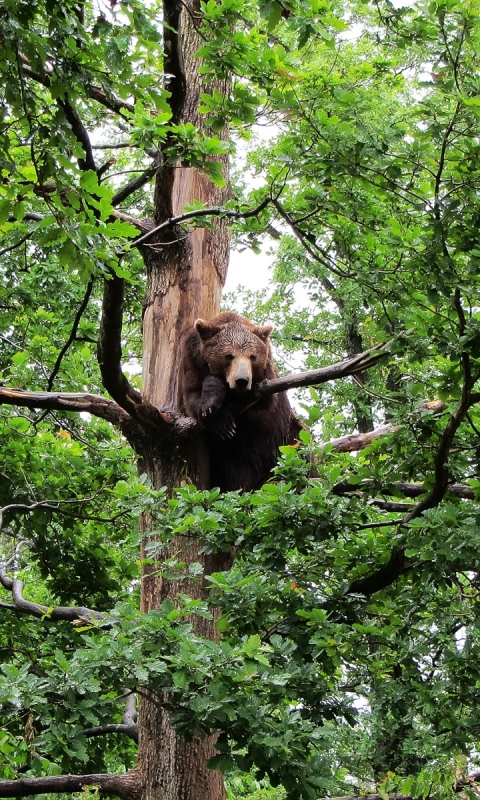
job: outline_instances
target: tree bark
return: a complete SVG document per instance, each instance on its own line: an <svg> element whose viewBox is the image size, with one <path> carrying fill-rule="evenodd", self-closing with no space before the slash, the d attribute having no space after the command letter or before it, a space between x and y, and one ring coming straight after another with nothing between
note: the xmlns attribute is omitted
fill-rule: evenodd
<svg viewBox="0 0 480 800"><path fill-rule="evenodd" d="M228 265L229 237L224 221L216 221L212 228L196 229L186 235L183 229L168 227L141 248L147 268L147 282L143 321L143 398L159 408L176 408L183 335L198 317L209 318L219 313L221 293ZM207 768L207 762L215 753L215 735L207 736L196 735L191 742L176 734L161 698L152 696L151 700L143 698L139 710L139 768L144 800L223 800L225 793L221 772ZM198 114L200 92L205 91L195 55L201 43L193 22L200 6L194 1L166 0L164 7L165 31L165 73L172 75L169 85L174 123L191 122L202 131L203 123ZM168 491L189 481L202 488L208 488L208 464L203 439L201 434L184 442L150 440L142 465L155 488L166 486ZM212 184L208 177L197 170L179 165L164 164L157 174L155 193L155 225L183 212L186 206L196 199L210 206L223 206L227 197L227 189L221 189ZM207 598L207 586L203 579L174 581L163 579L152 565L145 565L142 587L142 611L148 612L159 607L166 598L175 602L180 592L202 599ZM205 574L227 567L224 555L204 557L198 541L174 541L164 552L162 558L173 554L188 567L191 563L202 563ZM214 622L197 617L194 622L196 633L211 639L217 638ZM146 542L148 538L148 518L142 521Z"/></svg>

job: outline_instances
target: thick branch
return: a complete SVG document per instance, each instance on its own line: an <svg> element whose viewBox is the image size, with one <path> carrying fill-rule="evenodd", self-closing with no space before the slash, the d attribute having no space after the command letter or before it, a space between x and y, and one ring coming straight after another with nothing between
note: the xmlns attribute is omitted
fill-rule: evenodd
<svg viewBox="0 0 480 800"><path fill-rule="evenodd" d="M357 451L369 446L374 441L400 429L401 425L386 424L366 433L351 434L332 440L324 445L330 447L336 452L340 453Z"/></svg>
<svg viewBox="0 0 480 800"><path fill-rule="evenodd" d="M74 412L78 413L83 411L104 419L118 427L137 452L141 452L145 439L144 427L155 430L159 435L188 436L194 433L197 427L196 421L189 417L184 417L172 410L160 410L153 406L142 403L139 409L138 422L116 403L101 396L77 393L60 393L36 392L0 387L0 404L19 406L35 409L42 409Z"/></svg>
<svg viewBox="0 0 480 800"><path fill-rule="evenodd" d="M0 798L20 798L52 793L67 793L80 792L86 786L97 786L102 790L128 800L139 800L141 795L139 777L133 769L129 773L118 774L65 775L36 778L22 778L17 780L0 782Z"/></svg>
<svg viewBox="0 0 480 800"><path fill-rule="evenodd" d="M97 355L104 386L119 405L135 418L137 408L142 402L141 394L130 385L121 368L122 351L121 346L121 337L123 317L124 295L124 279L114 276L104 282L104 288L102 314L98 344Z"/></svg>
<svg viewBox="0 0 480 800"><path fill-rule="evenodd" d="M328 446L336 452L348 452L357 451L369 446L375 440L401 429L402 425L386 424L366 433L359 433L351 434L331 440L324 444L324 448ZM434 400L423 403L417 407L416 411L431 411L435 413L441 413L445 408L445 404L439 400Z"/></svg>
<svg viewBox="0 0 480 800"><path fill-rule="evenodd" d="M133 741L138 742L138 726L134 724L127 725L125 724L109 724L111 725L94 727L82 731L82 733L85 737L90 738L115 733L125 735L133 740Z"/></svg>
<svg viewBox="0 0 480 800"><path fill-rule="evenodd" d="M78 142L82 145L85 155L86 156L78 161L80 169L85 170L96 170L96 166L88 133L75 107L67 99L63 100L58 97L57 102L62 109L69 124Z"/></svg>
<svg viewBox="0 0 480 800"><path fill-rule="evenodd" d="M384 343L344 361L322 368L261 382L256 391L258 398L290 389L316 385L360 372L377 364L387 353L390 343Z"/></svg>
<svg viewBox="0 0 480 800"><path fill-rule="evenodd" d="M142 394L132 387L123 372L121 364L122 351L121 342L124 296L124 280L113 276L110 280L105 280L101 322L98 343L98 360L104 386L121 408L146 429L153 429L159 434L165 436L183 434L195 427L195 421L182 417L172 410L161 411L143 399Z"/></svg>
<svg viewBox="0 0 480 800"><path fill-rule="evenodd" d="M25 600L23 596L23 582L14 578L10 578L7 574L7 566L0 564L0 584L7 590L12 592L13 603L9 608L15 612L27 614L39 618L43 618L54 621L59 620L64 620L74 622L78 620L91 624L108 622L108 618L106 614L84 607L58 607L52 608Z"/></svg>
<svg viewBox="0 0 480 800"><path fill-rule="evenodd" d="M4 387L0 387L0 405L4 404L16 406L21 406L33 409L41 409L80 412L87 412L97 417L102 418L118 427L122 430L130 421L129 415L115 403L103 397L96 395L76 393L34 392Z"/></svg>
<svg viewBox="0 0 480 800"><path fill-rule="evenodd" d="M151 180L155 175L159 165L158 156L151 165L141 174L131 181L114 195L111 202L112 206L115 207L121 203L137 190L141 188Z"/></svg>

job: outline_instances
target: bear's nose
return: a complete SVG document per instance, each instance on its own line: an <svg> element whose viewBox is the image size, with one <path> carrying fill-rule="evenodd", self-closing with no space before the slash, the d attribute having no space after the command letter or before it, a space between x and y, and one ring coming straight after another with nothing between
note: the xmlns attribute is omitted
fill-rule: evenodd
<svg viewBox="0 0 480 800"><path fill-rule="evenodd" d="M242 377L238 377L235 382L236 388L240 391L244 391L248 388L249 380L246 378Z"/></svg>

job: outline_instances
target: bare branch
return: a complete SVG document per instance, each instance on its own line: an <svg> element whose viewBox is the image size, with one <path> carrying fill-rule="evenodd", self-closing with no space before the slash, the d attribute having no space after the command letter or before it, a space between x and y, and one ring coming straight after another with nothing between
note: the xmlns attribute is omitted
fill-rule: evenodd
<svg viewBox="0 0 480 800"><path fill-rule="evenodd" d="M121 343L121 334L122 330L125 281L121 278L114 276L104 282L104 288L102 312L97 352L98 360L105 388L122 408L135 418L142 404L142 395L130 385L122 370L121 363L122 352Z"/></svg>
<svg viewBox="0 0 480 800"><path fill-rule="evenodd" d="M0 387L0 404L28 407L34 409L47 409L74 412L87 412L97 417L102 418L118 427L137 452L141 453L146 443L145 428L153 430L159 435L177 437L187 437L193 434L197 428L197 422L192 418L182 416L172 409L161 410L142 401L134 410L138 418L138 422L118 404L101 396L78 393L60 393L36 392Z"/></svg>
<svg viewBox="0 0 480 800"><path fill-rule="evenodd" d="M121 364L121 340L124 294L124 279L113 277L109 280L105 280L102 313L98 344L98 358L104 386L120 406L146 429L153 430L164 436L189 434L196 426L194 419L181 417L173 408L162 411L144 400L140 392L132 387L123 372Z"/></svg>
<svg viewBox="0 0 480 800"><path fill-rule="evenodd" d="M351 434L331 440L323 445L325 447L330 447L336 452L350 452L357 451L369 446L374 441L400 429L404 426L391 424L386 424L366 433L359 433ZM416 408L417 412L426 411L431 411L435 413L441 413L445 408L445 404L439 400L434 400L423 403Z"/></svg>
<svg viewBox="0 0 480 800"><path fill-rule="evenodd" d="M123 430L124 426L129 422L129 417L122 408L112 401L97 395L78 393L33 392L4 387L0 387L0 405L4 404L16 406L22 406L33 409L47 409L78 412L87 412L97 417L102 418Z"/></svg>
<svg viewBox="0 0 480 800"><path fill-rule="evenodd" d="M35 617L54 621L59 620L64 620L74 622L81 620L86 623L91 624L106 623L110 625L109 618L107 614L84 607L56 607L52 608L25 600L23 596L23 582L14 578L10 578L7 574L7 565L0 563L0 584L7 590L12 592L13 604L8 606L9 609L19 613L27 614Z"/></svg>
<svg viewBox="0 0 480 800"><path fill-rule="evenodd" d="M119 774L64 775L35 778L22 778L17 780L0 782L0 798L20 798L52 793L67 793L80 792L85 786L97 786L105 792L130 800L140 800L141 794L139 777L134 769L126 773Z"/></svg>
<svg viewBox="0 0 480 800"><path fill-rule="evenodd" d="M336 452L352 452L357 451L369 446L374 441L400 429L403 426L397 425L387 424L378 427L372 431L365 433L361 433L351 434L332 440L324 445L324 447L329 446Z"/></svg>
<svg viewBox="0 0 480 800"><path fill-rule="evenodd" d="M109 724L111 725L92 727L93 728L83 730L82 733L85 737L90 738L115 733L125 735L133 740L133 741L138 742L138 726L134 724Z"/></svg>
<svg viewBox="0 0 480 800"><path fill-rule="evenodd" d="M256 391L258 398L290 389L319 384L357 373L376 365L388 352L391 343L382 343L349 359L337 363L327 367L265 381L260 384Z"/></svg>

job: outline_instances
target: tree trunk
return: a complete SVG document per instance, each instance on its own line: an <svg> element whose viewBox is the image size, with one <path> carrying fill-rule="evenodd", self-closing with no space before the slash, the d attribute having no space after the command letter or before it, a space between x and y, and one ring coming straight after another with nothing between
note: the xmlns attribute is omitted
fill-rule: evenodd
<svg viewBox="0 0 480 800"><path fill-rule="evenodd" d="M222 222L216 222L211 229L196 229L187 235L180 229L167 230L161 240L155 240L143 248L148 273L143 322L143 394L145 399L159 407L175 407L177 403L178 379L183 335L198 317L209 318L219 313L221 293L228 264L229 240L227 228ZM159 697L151 700L142 700L139 716L139 770L142 787L142 800L223 800L225 793L221 772L208 769L206 763L215 753L215 736L197 736L188 742L172 728L168 711L159 704ZM200 41L192 21L199 10L195 2L184 3L168 0L165 4L165 72L174 76L167 87L172 91L171 104L174 122L190 122L203 128L197 111L200 92L205 91L195 57ZM202 488L208 488L208 467L203 440L200 435L194 442L173 441L161 444L151 441L142 465L156 489L164 485L170 490L188 481ZM166 164L158 173L155 194L155 217L158 224L183 211L186 205L197 199L208 205L223 205L228 191L214 186L206 175L193 168ZM142 587L142 610L146 612L158 608L165 599L176 600L179 592L204 600L207 596L207 586L204 580L167 580L156 574L152 566L146 565ZM187 542L183 539L175 542L162 554L162 559L173 553L186 564L202 563L205 574L227 567L224 555L206 557L199 552L200 544L194 540ZM217 636L214 622L197 617L194 622L196 633L211 639ZM148 520L143 520L143 527L148 537Z"/></svg>

